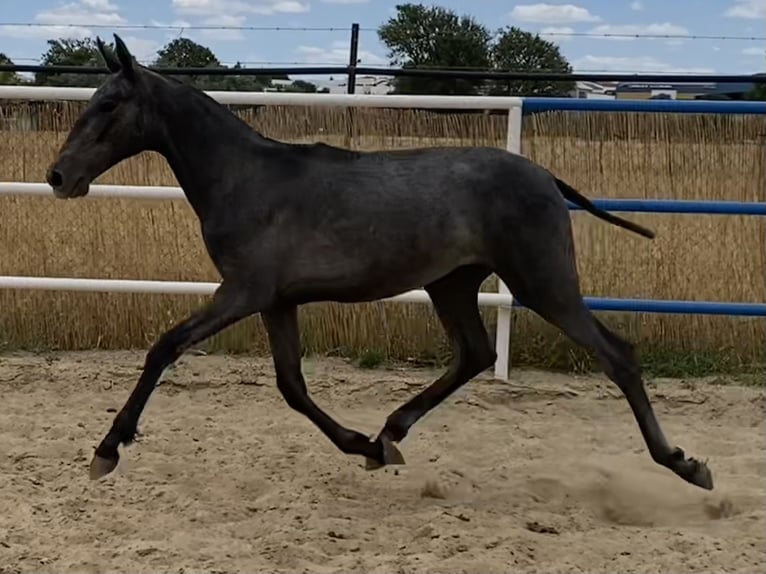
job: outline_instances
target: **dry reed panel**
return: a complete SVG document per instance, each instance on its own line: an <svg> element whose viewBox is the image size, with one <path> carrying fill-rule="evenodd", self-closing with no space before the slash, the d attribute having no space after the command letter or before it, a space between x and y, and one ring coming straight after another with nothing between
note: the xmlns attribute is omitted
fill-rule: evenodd
<svg viewBox="0 0 766 574"><path fill-rule="evenodd" d="M759 118L622 114L548 113L525 118L523 151L593 197L657 197L764 200L763 120ZM50 198L2 197L0 203L5 221L1 234L6 248L0 260L1 274L193 280L219 279L204 251L196 219L185 201L149 202L109 199L62 202ZM763 223L761 218L634 214L629 216L658 230L658 238L652 242L579 213L573 215L584 293L601 296L764 301ZM197 297L0 291L4 312L0 324L3 339L10 346L76 348L145 346L162 331L201 302ZM501 115L310 107L251 107L236 109L241 118L269 136L288 141L318 141L368 150L429 145L505 145L506 118ZM397 358L439 354L446 350L441 330L430 307L416 304L318 305L308 306L302 313L305 343L309 351L324 352L344 347L357 351L373 347ZM21 103L0 105L0 123L6 127L0 140L0 180L40 181L83 103ZM717 349L734 344L747 359L763 352L763 321L722 318L623 315L610 315L631 338L671 348ZM100 178L97 182L145 185L178 185L163 159L149 152L121 163ZM545 350L553 333L528 313L516 314L514 355L517 360ZM265 340L259 322L250 321L218 338L219 343L232 350L265 350ZM12 118L32 118L33 132L17 128L30 125ZM492 329L495 314L487 310L484 317Z"/></svg>
<svg viewBox="0 0 766 574"><path fill-rule="evenodd" d="M762 116L726 116L620 113L581 114L568 112L554 112L526 118L522 151L592 197L605 197L756 201L766 201L766 167L764 141L766 122ZM764 219L760 217L680 214L622 214L657 231L657 239L649 241L578 212L573 214L579 263L584 293L595 296L754 302L766 301L764 238ZM661 343L676 349L712 349L731 348L747 360L763 358L764 319L638 314L611 315L633 339Z"/></svg>

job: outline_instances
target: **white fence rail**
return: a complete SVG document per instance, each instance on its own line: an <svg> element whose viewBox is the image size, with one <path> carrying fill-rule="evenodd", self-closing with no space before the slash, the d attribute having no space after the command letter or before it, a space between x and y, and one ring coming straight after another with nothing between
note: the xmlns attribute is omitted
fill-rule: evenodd
<svg viewBox="0 0 766 574"><path fill-rule="evenodd" d="M321 94L208 91L208 95L222 104L399 108L508 110L508 122L506 149L513 153L521 153L522 98L514 97ZM0 276L0 288L14 289L85 291L205 295L213 292L219 283L107 279ZM498 293L478 293L478 305L497 307L496 349L497 355L494 371L497 378L508 380L510 364L510 334L513 297L505 284L498 279ZM81 101L90 99L96 89L87 88L28 86L0 86L0 99L36 101ZM166 200L185 198L183 192L179 187L159 186L93 185L88 197L101 198L105 197ZM53 196L50 187L43 183L0 182L0 195ZM425 290L413 290L382 301L430 303L430 298Z"/></svg>

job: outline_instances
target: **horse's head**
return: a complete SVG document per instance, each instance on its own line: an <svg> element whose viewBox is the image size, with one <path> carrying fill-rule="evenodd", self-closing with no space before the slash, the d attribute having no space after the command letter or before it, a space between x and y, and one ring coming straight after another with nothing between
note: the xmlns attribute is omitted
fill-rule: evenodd
<svg viewBox="0 0 766 574"><path fill-rule="evenodd" d="M97 90L82 113L73 126L56 158L47 171L46 179L57 198L72 198L86 195L93 180L117 163L146 149L148 141L147 130L151 123L146 97L150 92L147 86L147 73L136 62L121 39L115 34L115 54L109 52L100 38L96 39L99 50L111 74Z"/></svg>

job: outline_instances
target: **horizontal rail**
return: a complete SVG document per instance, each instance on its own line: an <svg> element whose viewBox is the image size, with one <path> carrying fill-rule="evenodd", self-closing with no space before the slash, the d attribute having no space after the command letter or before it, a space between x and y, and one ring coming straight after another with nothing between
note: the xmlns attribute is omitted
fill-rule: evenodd
<svg viewBox="0 0 766 574"><path fill-rule="evenodd" d="M608 211L711 214L748 215L766 216L766 203L758 202L676 200L665 199L591 199L592 203L598 207ZM89 197L107 197L127 199L148 199L155 200L184 199L185 195L179 186L150 186L95 184L90 187ZM24 195L54 197L50 185L43 183L19 182L0 182L0 195ZM567 201L570 210L583 210L580 206Z"/></svg>
<svg viewBox="0 0 766 574"><path fill-rule="evenodd" d="M53 290L64 291L156 294L205 295L213 294L220 284L215 282L193 282L146 280L29 277L25 276L0 276L0 289ZM660 313L753 316L766 316L766 304L640 299L625 299L585 297L584 302L591 310ZM498 293L480 292L477 297L479 306L504 307L525 307L510 295ZM412 290L395 296L378 300L382 302L427 303L431 301L425 290Z"/></svg>
<svg viewBox="0 0 766 574"><path fill-rule="evenodd" d="M595 311L609 311L640 312L666 314L728 315L733 316L759 316L766 317L766 304L756 303L742 303L720 302L673 300L633 299L583 297L588 308Z"/></svg>
<svg viewBox="0 0 766 574"><path fill-rule="evenodd" d="M268 92L207 91L209 96L223 104L280 105L347 107L461 109L495 109L502 110L521 106L525 114L554 110L569 111L615 111L630 112L738 114L766 115L766 102L753 101L671 100L610 100L579 98L551 97L469 96L382 94L332 94ZM42 101L86 101L92 97L96 88L52 86L0 85L0 99Z"/></svg>
<svg viewBox="0 0 766 574"><path fill-rule="evenodd" d="M591 199L593 205L607 211L689 214L706 214L749 215L766 216L766 203L759 202L693 200L649 199L613 199ZM584 208L567 201L570 210L576 211Z"/></svg>
<svg viewBox="0 0 766 574"><path fill-rule="evenodd" d="M561 81L566 82L581 81L643 83L651 82L656 83L763 83L766 79L762 75L700 74L677 74L667 73L643 74L595 72L580 73L453 69L425 68L403 68L360 66L352 68L359 75L372 75L398 77L411 77L479 80L532 81ZM249 67L234 68L228 67L151 67L158 73L170 75L227 76L348 75L351 71L351 66L333 66ZM64 65L0 64L0 71L57 74L67 73L86 74L109 74L109 70L103 67Z"/></svg>
<svg viewBox="0 0 766 574"><path fill-rule="evenodd" d="M29 277L24 276L0 276L0 289L56 290L67 291L125 293L195 295L208 295L214 293L219 286L217 282L199 282L144 280L74 278ZM427 303L431 301L425 290L412 290L380 301ZM481 292L478 301L479 305L496 307L510 304L510 296L494 293L487 293Z"/></svg>
<svg viewBox="0 0 766 574"><path fill-rule="evenodd" d="M172 199L186 199L181 187L174 186L148 186L128 185L92 184L87 197L133 199L167 200ZM54 197L52 189L47 183L15 182L0 182L0 195L21 195Z"/></svg>
<svg viewBox="0 0 766 574"><path fill-rule="evenodd" d="M423 107L438 109L508 109L522 106L522 97L492 96L397 95L355 94L324 94L271 92L205 91L206 94L220 103L225 104L329 106L334 107L414 108ZM59 101L90 100L96 88L32 86L0 86L0 99Z"/></svg>
<svg viewBox="0 0 766 574"><path fill-rule="evenodd" d="M549 97L524 97L523 102L523 114L547 111L583 111L669 113L704 113L725 115L742 114L749 114L766 115L766 101L726 101L704 100L645 100L623 99L600 99Z"/></svg>

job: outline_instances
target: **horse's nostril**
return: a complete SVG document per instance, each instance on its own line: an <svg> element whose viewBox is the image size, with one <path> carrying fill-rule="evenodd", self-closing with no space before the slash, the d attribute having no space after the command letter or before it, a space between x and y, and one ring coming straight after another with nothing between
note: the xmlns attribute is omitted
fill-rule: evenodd
<svg viewBox="0 0 766 574"><path fill-rule="evenodd" d="M57 188L63 185L63 177L58 170L53 169L48 172L47 180L50 186L54 188Z"/></svg>

